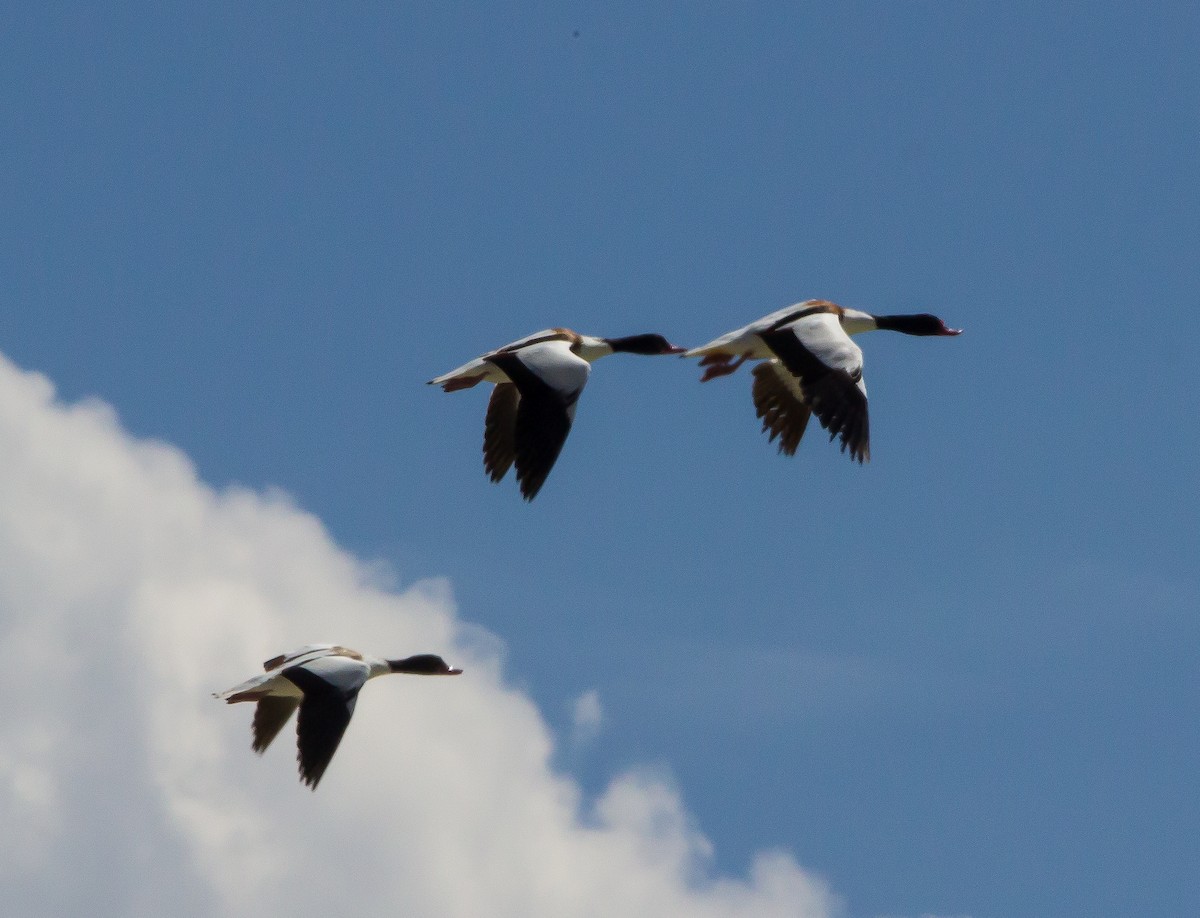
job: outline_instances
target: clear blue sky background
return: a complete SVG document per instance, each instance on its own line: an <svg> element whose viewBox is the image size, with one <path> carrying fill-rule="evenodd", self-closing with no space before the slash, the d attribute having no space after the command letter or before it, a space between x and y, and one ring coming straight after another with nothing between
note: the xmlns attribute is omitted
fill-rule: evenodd
<svg viewBox="0 0 1200 918"><path fill-rule="evenodd" d="M568 699L596 687L607 717L597 745L561 753L590 790L633 761L663 761L674 773L724 867L740 871L755 848L784 845L847 898L851 915L1180 916L1200 903L1198 470L1195 340L1200 329L1200 8L1193 4L562 4L27 4L0 12L0 350L53 378L66 398L95 394L113 403L132 431L180 444L210 482L283 487L356 553L393 563L403 579L447 575L464 616L507 641L511 674L565 730ZM597 365L567 447L535 504L483 478L479 450L486 393L441 394L423 382L487 349L551 324L608 336L657 331L690 346L798 299L818 296L877 312L933 311L967 332L959 339L865 338L874 461L861 469L812 434L793 459L777 457L754 421L747 373L701 386L693 362L616 356Z"/></svg>

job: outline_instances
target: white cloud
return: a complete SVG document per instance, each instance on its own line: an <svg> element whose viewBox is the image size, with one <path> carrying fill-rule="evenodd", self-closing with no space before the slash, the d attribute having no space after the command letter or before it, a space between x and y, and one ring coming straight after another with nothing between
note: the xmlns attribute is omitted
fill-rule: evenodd
<svg viewBox="0 0 1200 918"><path fill-rule="evenodd" d="M603 720L603 711L598 693L594 688L584 692L575 699L572 705L572 743L578 746L590 743L598 736Z"/></svg>
<svg viewBox="0 0 1200 918"><path fill-rule="evenodd" d="M647 771L620 775L596 803L585 802L575 781L550 769L552 737L531 700L504 682L494 638L456 620L447 584L429 581L396 593L381 587L378 572L333 546L321 524L279 494L209 489L177 449L130 438L103 403L60 405L44 377L19 371L0 356L0 688L7 703L0 734L0 883L12 914L323 916L367 911L440 916L732 916L824 918L839 911L835 897L783 852L761 852L744 879L712 876L710 849L668 781ZM343 745L315 795L299 784L286 732L260 761L249 749L249 706L223 706L208 694L243 680L273 653L325 639L388 655L439 651L468 671L454 680L395 677L368 685ZM599 723L599 699L576 723Z"/></svg>

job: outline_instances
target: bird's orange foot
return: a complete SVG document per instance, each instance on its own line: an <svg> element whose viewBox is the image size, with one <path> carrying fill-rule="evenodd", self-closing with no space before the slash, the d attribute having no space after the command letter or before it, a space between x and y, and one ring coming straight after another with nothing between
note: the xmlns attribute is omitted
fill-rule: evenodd
<svg viewBox="0 0 1200 918"><path fill-rule="evenodd" d="M700 364L707 367L700 381L705 382L715 378L732 374L745 362L747 356L743 355L735 360L729 355L715 354L706 356Z"/></svg>

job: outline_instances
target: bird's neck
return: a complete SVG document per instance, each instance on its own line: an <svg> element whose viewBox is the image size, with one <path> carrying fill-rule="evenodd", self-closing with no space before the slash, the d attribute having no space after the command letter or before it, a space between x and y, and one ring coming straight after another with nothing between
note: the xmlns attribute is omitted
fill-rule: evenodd
<svg viewBox="0 0 1200 918"><path fill-rule="evenodd" d="M865 312L848 308L842 310L840 319L843 329L849 336L884 327L875 316Z"/></svg>
<svg viewBox="0 0 1200 918"><path fill-rule="evenodd" d="M955 334L946 329L942 321L935 316L928 314L916 314L912 315L891 315L875 317L876 327L915 336L930 336L950 334Z"/></svg>
<svg viewBox="0 0 1200 918"><path fill-rule="evenodd" d="M574 350L579 357L591 363L600 358L614 353L614 347L605 339L592 336L583 335Z"/></svg>

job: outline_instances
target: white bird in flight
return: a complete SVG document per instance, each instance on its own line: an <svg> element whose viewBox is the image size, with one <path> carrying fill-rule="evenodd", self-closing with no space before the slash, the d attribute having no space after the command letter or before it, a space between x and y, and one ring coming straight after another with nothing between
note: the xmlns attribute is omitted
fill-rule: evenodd
<svg viewBox="0 0 1200 918"><path fill-rule="evenodd" d="M868 330L885 329L920 336L955 336L962 331L948 328L940 318L929 314L876 316L821 300L809 300L786 307L704 345L687 351L684 356L702 358L701 365L706 367L702 382L733 373L746 360L764 360L754 368L753 401L771 442L778 437L780 452L794 454L812 413L833 438L841 436L841 450L860 463L870 458L868 410L861 349L849 337Z"/></svg>
<svg viewBox="0 0 1200 918"><path fill-rule="evenodd" d="M488 382L495 384L487 409L483 449L485 470L493 482L499 482L515 462L517 478L524 500L531 501L542 487L570 432L578 400L588 380L592 361L613 353L630 353L648 355L683 354L685 349L671 344L659 334L647 334L616 338L589 337L564 328L553 328L522 338L429 381L449 392Z"/></svg>
<svg viewBox="0 0 1200 918"><path fill-rule="evenodd" d="M440 656L425 654L394 660L371 657L338 645L314 644L273 658L264 664L265 672L215 696L229 703L257 702L253 723L253 750L261 755L299 707L297 730L298 760L301 780L315 790L334 754L351 719L359 692L369 679L391 673L406 673L420 675L459 675L463 670L449 667Z"/></svg>

